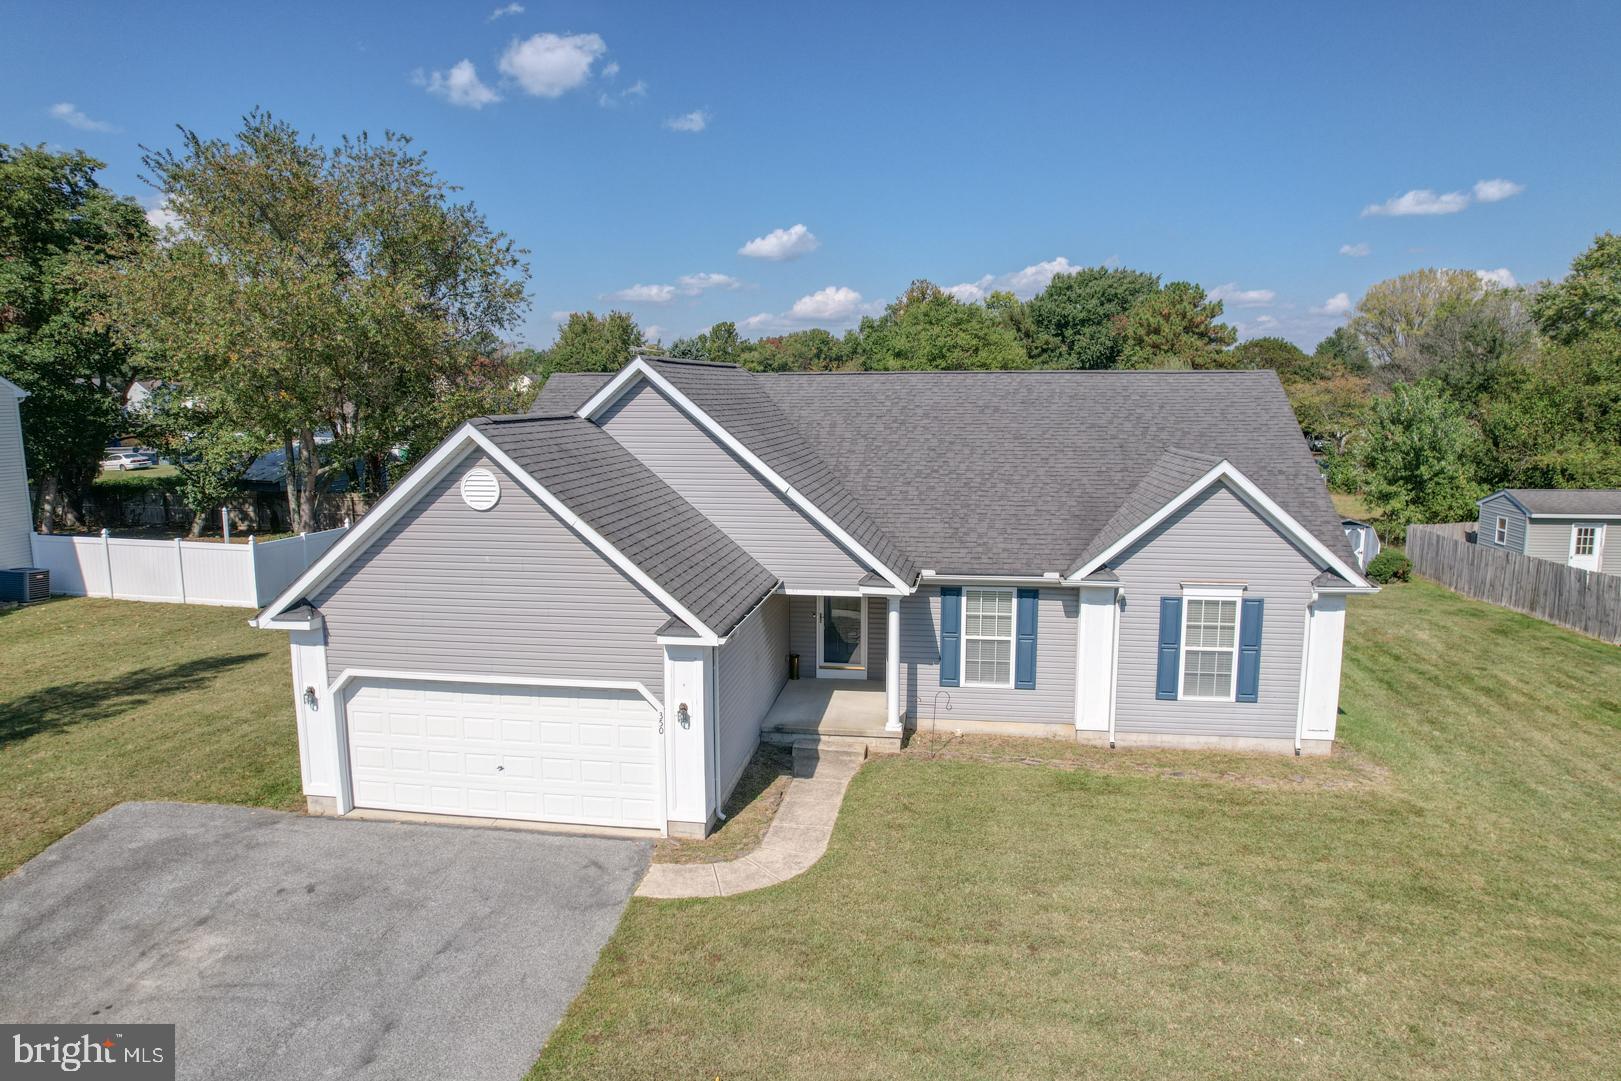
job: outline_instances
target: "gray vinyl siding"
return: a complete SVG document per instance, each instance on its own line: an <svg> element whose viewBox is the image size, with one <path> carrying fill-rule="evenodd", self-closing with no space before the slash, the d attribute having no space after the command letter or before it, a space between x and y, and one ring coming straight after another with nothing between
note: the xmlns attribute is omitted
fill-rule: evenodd
<svg viewBox="0 0 1621 1081"><path fill-rule="evenodd" d="M801 678L816 678L817 642L816 612L821 598L814 596L796 595L789 597L790 650L800 655ZM887 598L872 597L867 600L867 640L866 669L867 679L884 680L887 655Z"/></svg>
<svg viewBox="0 0 1621 1081"><path fill-rule="evenodd" d="M1600 570L1604 573L1621 575L1621 522L1573 518L1546 519L1539 517L1529 523L1526 536L1526 554L1562 564L1569 564L1573 527L1578 524L1601 525L1605 527L1602 539Z"/></svg>
<svg viewBox="0 0 1621 1081"><path fill-rule="evenodd" d="M901 641L899 653L902 708L920 731L928 731L935 716L943 726L954 720L1042 723L1073 726L1075 715L1076 640L1079 598L1076 589L1040 589L1038 605L1037 676L1035 689L963 687L941 688L939 684L940 643L939 639L940 587L928 586L901 601Z"/></svg>
<svg viewBox="0 0 1621 1081"><path fill-rule="evenodd" d="M1478 544L1494 547L1504 547L1517 552L1526 552L1527 519L1507 496L1497 496L1483 502L1480 506L1476 537ZM1507 519L1507 543L1501 546L1496 543L1496 520L1499 515Z"/></svg>
<svg viewBox="0 0 1621 1081"><path fill-rule="evenodd" d="M0 569L28 566L32 563L31 540L32 527L31 510L27 487L19 407L19 401L10 389L0 385Z"/></svg>
<svg viewBox="0 0 1621 1081"><path fill-rule="evenodd" d="M496 465L472 451L420 494L417 503L391 524L311 599L326 618L329 672L334 679L347 668L640 682L662 698L663 654L654 634L671 615ZM479 513L462 502L458 487L467 470L482 465L500 478L501 498L495 508Z"/></svg>
<svg viewBox="0 0 1621 1081"><path fill-rule="evenodd" d="M717 770L723 802L758 745L763 719L786 682L789 629L789 598L777 593L766 599L728 638L716 653L717 715Z"/></svg>
<svg viewBox="0 0 1621 1081"><path fill-rule="evenodd" d="M664 397L662 393L644 382L624 395L598 419L607 432L791 589L851 590L868 571L825 532Z"/></svg>
<svg viewBox="0 0 1621 1081"><path fill-rule="evenodd" d="M1126 599L1121 614L1115 730L1125 733L1245 737L1295 738L1305 614L1311 597L1311 581L1321 570L1223 483L1197 497L1109 565L1119 575ZM1265 599L1258 702L1161 701L1155 698L1160 597L1181 596L1183 583L1202 580L1246 583L1245 597Z"/></svg>

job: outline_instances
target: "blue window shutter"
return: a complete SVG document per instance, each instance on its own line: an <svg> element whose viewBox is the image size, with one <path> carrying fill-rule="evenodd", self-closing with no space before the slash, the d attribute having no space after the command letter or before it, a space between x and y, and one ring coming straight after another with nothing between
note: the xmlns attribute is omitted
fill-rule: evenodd
<svg viewBox="0 0 1621 1081"><path fill-rule="evenodd" d="M1236 698L1237 702L1258 702L1258 685L1262 634L1264 601L1260 598L1245 598L1242 603Z"/></svg>
<svg viewBox="0 0 1621 1081"><path fill-rule="evenodd" d="M961 587L942 587L940 591L940 686L959 687L959 670L961 650L961 612L962 592Z"/></svg>
<svg viewBox="0 0 1621 1081"><path fill-rule="evenodd" d="M1178 696L1180 657L1180 640L1182 621L1182 598L1178 596L1165 596L1160 599L1160 621L1158 643L1158 667L1156 685L1156 698L1162 700L1175 700Z"/></svg>
<svg viewBox="0 0 1621 1081"><path fill-rule="evenodd" d="M1020 689L1034 689L1036 685L1036 652L1039 590L1022 588L1017 590L1015 634L1015 688Z"/></svg>

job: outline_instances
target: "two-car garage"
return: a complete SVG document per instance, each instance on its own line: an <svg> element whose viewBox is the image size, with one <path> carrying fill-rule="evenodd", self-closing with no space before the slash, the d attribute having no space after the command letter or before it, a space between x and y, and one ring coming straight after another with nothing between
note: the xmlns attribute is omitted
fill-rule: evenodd
<svg viewBox="0 0 1621 1081"><path fill-rule="evenodd" d="M354 679L341 689L353 803L358 808L627 828L661 829L664 823L658 708L636 689L492 684L371 676Z"/></svg>

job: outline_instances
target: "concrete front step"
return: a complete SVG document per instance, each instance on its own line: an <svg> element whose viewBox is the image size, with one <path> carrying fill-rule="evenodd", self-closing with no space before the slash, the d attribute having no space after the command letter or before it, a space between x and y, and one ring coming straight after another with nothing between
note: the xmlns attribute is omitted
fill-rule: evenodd
<svg viewBox="0 0 1621 1081"><path fill-rule="evenodd" d="M797 778L813 778L824 765L836 765L842 767L841 771L853 772L869 754L865 745L839 745L820 738L796 740L793 744L793 776Z"/></svg>
<svg viewBox="0 0 1621 1081"><path fill-rule="evenodd" d="M808 741L831 749L859 750L864 753L896 753L902 749L902 736L898 733L864 731L845 731L785 726L778 726L762 731L761 738L763 742L779 745L792 746Z"/></svg>

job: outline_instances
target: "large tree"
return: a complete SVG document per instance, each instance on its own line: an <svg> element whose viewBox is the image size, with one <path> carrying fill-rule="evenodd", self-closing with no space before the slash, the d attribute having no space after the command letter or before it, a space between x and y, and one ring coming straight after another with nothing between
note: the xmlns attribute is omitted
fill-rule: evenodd
<svg viewBox="0 0 1621 1081"><path fill-rule="evenodd" d="M620 311L612 311L602 316L588 311L571 313L559 331L556 343L540 353L539 374L544 377L556 372L612 372L624 367L646 344L644 333L630 314Z"/></svg>
<svg viewBox="0 0 1621 1081"><path fill-rule="evenodd" d="M1543 333L1555 341L1569 344L1594 333L1621 334L1621 236L1606 231L1573 261L1570 274L1563 280L1542 290L1535 299L1533 310Z"/></svg>
<svg viewBox="0 0 1621 1081"><path fill-rule="evenodd" d="M447 416L443 401L450 396L476 413L495 410L459 396L488 382L466 377L499 351L499 334L513 326L525 306L523 253L441 180L403 135L346 138L329 150L264 112L253 112L232 140L207 139L182 128L180 151L148 152L143 161L179 224L128 273L105 276L108 292L118 300L118 325L165 364L164 371L218 421L280 445L287 451L289 512L296 529L314 529L323 464L316 433L333 433L332 459L365 462L364 480L375 495L387 484L385 467L397 447L421 450L462 417ZM511 391L495 381L493 400Z"/></svg>
<svg viewBox="0 0 1621 1081"><path fill-rule="evenodd" d="M1359 302L1350 326L1364 345L1375 367L1388 370L1386 383L1415 371L1420 340L1433 321L1442 314L1472 304L1484 294L1487 284L1473 271L1428 268L1410 272L1372 285Z"/></svg>
<svg viewBox="0 0 1621 1081"><path fill-rule="evenodd" d="M1474 517L1476 500L1486 490L1473 479L1473 466L1480 453L1479 436L1459 406L1436 384L1428 382L1415 385L1397 384L1389 396L1374 400L1366 438L1360 444L1360 459L1367 476L1365 494L1382 513L1382 520L1401 534L1411 522L1458 522Z"/></svg>
<svg viewBox="0 0 1621 1081"><path fill-rule="evenodd" d="M963 303L926 280L917 280L881 316L862 319L858 346L863 367L871 369L1010 369L1030 366L1028 356L1014 332L982 305Z"/></svg>
<svg viewBox="0 0 1621 1081"><path fill-rule="evenodd" d="M744 343L737 361L744 366L757 371L783 372L825 371L845 369L853 365L857 350L857 337L853 331L841 337L821 328L812 328L779 336L771 336Z"/></svg>
<svg viewBox="0 0 1621 1081"><path fill-rule="evenodd" d="M668 356L710 361L718 363L738 363L746 343L740 337L735 323L727 321L714 324L709 330L689 338L676 339L668 350Z"/></svg>
<svg viewBox="0 0 1621 1081"><path fill-rule="evenodd" d="M1280 379L1286 383L1314 380L1325 377L1330 367L1324 361L1307 354L1294 343L1279 337L1257 337L1240 343L1227 352L1226 365L1234 368L1249 369L1270 369L1276 371Z"/></svg>
<svg viewBox="0 0 1621 1081"><path fill-rule="evenodd" d="M38 494L40 529L50 533L58 524L75 527L81 524L79 505L110 439L120 434L122 396L130 377L130 354L115 338L94 325L95 296L84 288L84 277L120 249L150 243L143 211L131 200L118 198L98 184L94 176L103 164L79 151L53 153L42 147L0 147L0 373L30 393L22 405L25 448L30 477Z"/></svg>
<svg viewBox="0 0 1621 1081"><path fill-rule="evenodd" d="M1594 333L1572 344L1548 347L1531 364L1512 369L1480 408L1480 424L1486 445L1481 468L1482 479L1493 487L1621 487L1621 332Z"/></svg>
<svg viewBox="0 0 1621 1081"><path fill-rule="evenodd" d="M1129 311L1115 320L1121 345L1119 362L1121 367L1200 369L1229 367L1225 350L1236 341L1236 329L1218 321L1224 308L1221 300L1209 300L1203 288L1191 282L1174 282L1138 299Z"/></svg>
<svg viewBox="0 0 1621 1081"><path fill-rule="evenodd" d="M1034 361L1042 366L1091 369L1112 368L1120 365L1123 345L1117 321L1128 313L1138 301L1159 289L1157 276L1124 268L1099 267L1055 275L1044 289L1024 305L1023 314L1029 323L1025 347Z"/></svg>

